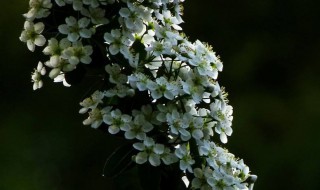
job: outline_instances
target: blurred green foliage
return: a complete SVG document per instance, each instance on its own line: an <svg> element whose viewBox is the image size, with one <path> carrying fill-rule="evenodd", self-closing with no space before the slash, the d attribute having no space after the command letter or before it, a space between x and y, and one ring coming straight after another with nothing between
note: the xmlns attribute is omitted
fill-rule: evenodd
<svg viewBox="0 0 320 190"><path fill-rule="evenodd" d="M255 190L300 189L309 190L320 189L320 154L319 156L320 144L318 138L320 131L320 101L319 58L320 40L319 36L320 2L309 0L302 1L294 0L259 0L255 1L243 0L212 0L192 1L185 1L184 30L192 40L198 39L208 42L221 57L224 64L224 71L220 75L220 84L226 87L231 104L234 108L234 133L227 146L231 151L245 160L254 174L258 174L258 180L255 186ZM116 148L120 141L101 132L82 125L83 117L77 113L79 108L78 103L87 95L88 87L94 83L88 80L87 84L65 88L60 84L54 84L47 80L43 89L33 93L29 75L40 59L28 51L24 44L18 40L24 21L21 14L27 11L28 0L0 1L1 10L0 15L0 53L1 57L0 72L0 190L75 190L88 189L92 190L113 189L112 180L101 176L105 160ZM124 174L121 183L135 179L129 174Z"/></svg>

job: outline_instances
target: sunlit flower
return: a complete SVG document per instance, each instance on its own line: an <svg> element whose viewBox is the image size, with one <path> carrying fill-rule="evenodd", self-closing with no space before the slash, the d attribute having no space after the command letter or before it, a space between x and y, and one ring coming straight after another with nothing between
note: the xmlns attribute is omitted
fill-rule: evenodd
<svg viewBox="0 0 320 190"><path fill-rule="evenodd" d="M210 108L211 112L210 113L213 118L217 120L217 123L215 127L215 131L219 134L220 134L220 138L221 142L226 143L227 143L227 136L231 136L231 135L233 131L231 127L233 118L232 113L233 113L233 109L232 106L228 105L224 102L220 101L221 100L216 99L214 103L210 104Z"/></svg>

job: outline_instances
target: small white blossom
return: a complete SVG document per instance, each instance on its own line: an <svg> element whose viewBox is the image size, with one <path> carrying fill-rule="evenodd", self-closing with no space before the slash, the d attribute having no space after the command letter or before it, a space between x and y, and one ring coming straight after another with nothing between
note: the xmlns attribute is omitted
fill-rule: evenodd
<svg viewBox="0 0 320 190"><path fill-rule="evenodd" d="M212 176L207 178L207 180L208 184L213 188L211 189L228 190L235 190L235 188L233 186L234 182L232 177L230 176L226 176L218 170L214 170Z"/></svg>
<svg viewBox="0 0 320 190"><path fill-rule="evenodd" d="M145 162L149 161L152 166L159 166L161 163L161 159L160 161L161 156L164 152L164 145L162 144L155 143L153 139L148 137L147 136L143 142L144 143L137 143L133 144L134 148L140 151L135 157L135 159L136 163L141 164L145 163Z"/></svg>
<svg viewBox="0 0 320 190"><path fill-rule="evenodd" d="M128 36L122 35L119 29L115 29L110 32L112 33L105 33L104 36L105 43L109 44L110 45L108 49L112 55L116 55L117 54L121 51L124 51L125 48L131 45L132 45L133 41L132 36Z"/></svg>
<svg viewBox="0 0 320 190"><path fill-rule="evenodd" d="M210 113L213 118L217 120L217 123L215 127L215 131L219 134L220 134L220 139L222 143L227 143L227 136L231 136L231 135L233 131L231 127L233 118L232 113L233 113L233 109L232 106L228 105L224 102L220 100L216 99L215 102L210 104L210 108L211 112Z"/></svg>
<svg viewBox="0 0 320 190"><path fill-rule="evenodd" d="M127 82L127 76L125 74L121 74L121 69L119 65L117 64L113 64L111 65L109 64L105 66L105 69L106 71L109 75L109 80L111 83L118 84L123 84Z"/></svg>
<svg viewBox="0 0 320 190"><path fill-rule="evenodd" d="M204 121L202 117L194 116L188 113L185 113L183 116L183 125L190 129L191 134L194 139L199 140L203 138L204 136L203 129Z"/></svg>
<svg viewBox="0 0 320 190"><path fill-rule="evenodd" d="M118 109L111 111L110 113L106 113L103 117L103 121L108 125L109 125L108 131L112 134L116 134L121 130L127 130L130 126L131 116L130 116L126 114L122 114L120 110Z"/></svg>
<svg viewBox="0 0 320 190"><path fill-rule="evenodd" d="M179 90L177 86L170 82L164 77L161 77L156 79L156 82L151 81L147 84L147 88L150 90L151 94L151 95L154 99L158 99L164 96L166 98L170 100L174 99L177 94L178 94Z"/></svg>
<svg viewBox="0 0 320 190"><path fill-rule="evenodd" d="M175 163L179 160L177 156L172 152L171 152L169 148L165 147L163 154L161 156L161 160L162 160L164 164L169 165Z"/></svg>
<svg viewBox="0 0 320 190"><path fill-rule="evenodd" d="M24 31L22 31L21 35L19 38L22 42L26 42L27 44L28 49L33 52L35 49L35 45L39 46L43 46L45 44L46 40L44 36L40 34L43 32L45 26L44 25L42 22L34 23L29 21L25 21L24 26Z"/></svg>
<svg viewBox="0 0 320 190"><path fill-rule="evenodd" d="M105 10L102 10L104 9L98 7L94 8L93 7L89 7L89 9L82 8L84 9L81 10L81 14L85 16L90 18L92 23L95 24L99 25L100 24L107 24L111 21L105 17Z"/></svg>
<svg viewBox="0 0 320 190"><path fill-rule="evenodd" d="M83 108L80 109L79 112L80 113L82 114L87 112L90 109L95 109L98 105L99 104L103 103L102 99L104 98L104 93L100 91L96 91L91 95L92 96L85 99L81 102L80 103L80 104Z"/></svg>
<svg viewBox="0 0 320 190"><path fill-rule="evenodd" d="M61 72L60 73L60 74L54 78L54 81L55 83L62 82L65 87L70 87L71 85L67 83L66 79L65 78L65 74Z"/></svg>
<svg viewBox="0 0 320 190"><path fill-rule="evenodd" d="M97 128L103 123L103 117L108 113L109 113L112 108L113 107L108 106L104 108L103 109L95 108L90 111L89 112L89 117L83 121L83 124L86 125L91 125L91 127L96 129Z"/></svg>
<svg viewBox="0 0 320 190"><path fill-rule="evenodd" d="M76 42L80 37L85 38L89 38L92 36L93 32L89 29L87 27L89 26L90 22L90 20L89 19L84 17L78 20L72 16L65 18L65 20L66 24L63 24L58 27L59 32L63 34L67 35L68 40L72 42Z"/></svg>
<svg viewBox="0 0 320 190"><path fill-rule="evenodd" d="M116 86L112 88L108 89L110 90L105 91L105 95L106 97L110 97L117 96L121 98L128 96L133 96L135 93L135 91L127 86L122 84L116 84Z"/></svg>
<svg viewBox="0 0 320 190"><path fill-rule="evenodd" d="M69 63L73 65L77 65L80 62L87 64L91 63L92 60L90 56L93 52L92 46L89 45L83 46L81 42L80 41L72 43L72 46L66 49L65 50L61 56L62 58L67 59Z"/></svg>
<svg viewBox="0 0 320 190"><path fill-rule="evenodd" d="M43 74L44 76L46 72L45 67L44 68L42 62L39 62L37 67L32 74L31 79L32 77L33 86L33 90L35 90L41 88L43 85L43 80L42 82L41 77Z"/></svg>
<svg viewBox="0 0 320 190"><path fill-rule="evenodd" d="M124 129L125 133L125 138L129 139L133 139L135 138L140 140L144 140L146 137L146 133L150 132L153 128L153 126L150 122L145 119L144 115L140 114L136 116L135 117L133 121L128 128Z"/></svg>
<svg viewBox="0 0 320 190"><path fill-rule="evenodd" d="M189 125L184 125L183 116L184 115L178 112L178 111L174 109L171 113L167 113L166 116L166 121L168 122L169 128L171 133L176 135L180 135L180 138L184 141L188 141L191 137L191 135L189 131L188 130Z"/></svg>
<svg viewBox="0 0 320 190"><path fill-rule="evenodd" d="M61 56L64 50L71 46L71 43L65 38L59 41L57 39L53 38L52 38L48 40L48 46L44 48L43 52L45 55L49 55L51 56L49 62L50 63L46 66L50 66L52 68L60 67L62 62L62 58Z"/></svg>
<svg viewBox="0 0 320 190"><path fill-rule="evenodd" d="M170 11L168 10L163 10L162 13L161 13L157 11L155 13L156 16L164 26L172 27L176 30L182 30L182 28L178 25L182 22L180 21L176 18L177 17L172 16Z"/></svg>
<svg viewBox="0 0 320 190"><path fill-rule="evenodd" d="M30 0L29 3L30 8L28 12L23 15L27 18L27 20L31 21L35 19L36 18L43 18L49 16L50 12L51 7L52 9L52 4L50 0Z"/></svg>
<svg viewBox="0 0 320 190"><path fill-rule="evenodd" d="M150 81L150 80L147 76L142 73L136 73L128 77L129 82L131 86L131 87L136 88L138 88L139 91L143 91L147 90L147 86Z"/></svg>
<svg viewBox="0 0 320 190"><path fill-rule="evenodd" d="M175 150L175 154L180 160L179 164L180 168L182 171L186 171L186 170L191 173L193 172L193 170L191 166L195 163L195 159L194 161L190 153L190 151L186 144L184 144L180 146L180 147Z"/></svg>
<svg viewBox="0 0 320 190"><path fill-rule="evenodd" d="M200 169L201 168L196 168L194 169L194 173L195 179L194 177L191 183L191 187L195 189L208 190L212 190L212 188L207 182L207 178L211 176L212 176L212 170L208 167L207 167Z"/></svg>
<svg viewBox="0 0 320 190"><path fill-rule="evenodd" d="M151 14L150 10L147 9L142 7L143 6L137 6L133 4L127 2L128 8L121 8L119 12L120 16L124 18L124 22L126 27L130 30L135 33L140 33L145 30L145 28L144 21L149 22L147 21L151 21Z"/></svg>

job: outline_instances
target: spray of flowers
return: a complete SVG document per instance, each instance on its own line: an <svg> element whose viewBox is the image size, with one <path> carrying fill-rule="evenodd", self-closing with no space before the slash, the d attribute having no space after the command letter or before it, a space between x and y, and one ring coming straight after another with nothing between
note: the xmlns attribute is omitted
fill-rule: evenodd
<svg viewBox="0 0 320 190"><path fill-rule="evenodd" d="M134 153L131 159L138 164L149 164L155 167L163 165L178 163L182 175L190 182L188 186L192 189L211 190L221 189L226 190L244 190L253 188L249 181L256 178L250 174L249 167L219 144L226 144L232 133L233 108L228 103L227 94L217 81L218 73L222 71L223 65L211 46L198 40L194 42L190 42L179 25L183 23L182 16L182 0L29 0L29 10L24 16L26 20L19 40L26 43L29 50L33 52L38 45L47 59L40 62L32 74L33 90L43 87L42 76L47 75L56 82L62 82L64 86L70 86L72 73L84 73L80 76L85 79L85 73L93 72L103 80L103 85L98 88L88 97L80 102L81 108L79 113L89 115L82 123L96 129L102 126L111 134L121 136L133 143Z"/></svg>

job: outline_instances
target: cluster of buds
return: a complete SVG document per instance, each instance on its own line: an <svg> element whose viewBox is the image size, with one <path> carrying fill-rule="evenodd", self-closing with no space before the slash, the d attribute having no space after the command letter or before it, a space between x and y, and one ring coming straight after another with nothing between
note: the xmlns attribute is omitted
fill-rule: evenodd
<svg viewBox="0 0 320 190"><path fill-rule="evenodd" d="M102 77L104 84L93 92L91 96L80 102L81 108L79 112L83 114L88 114L88 118L83 121L83 125L89 125L93 128L104 126L110 134L121 136L132 142L135 153L131 158L138 164L148 163L153 166L170 165L178 162L182 174L188 177L192 189L227 189L244 190L249 189L248 179L250 175L249 169L242 160L237 158L220 145L219 141L223 144L227 143L229 137L232 133L233 108L228 103L227 94L217 81L218 73L222 71L223 66L221 61L209 45L200 41L190 42L180 27L182 20L182 0L30 0L30 9L24 16L26 19L20 40L26 43L29 50L34 52L37 46L44 47L42 51L47 60L40 62L32 74L33 90L43 87L42 76L49 70L48 76L56 82L62 82L66 87L73 83L68 80L70 73L81 71L81 77L85 79L86 73L92 70ZM218 137L214 142L214 133Z"/></svg>

